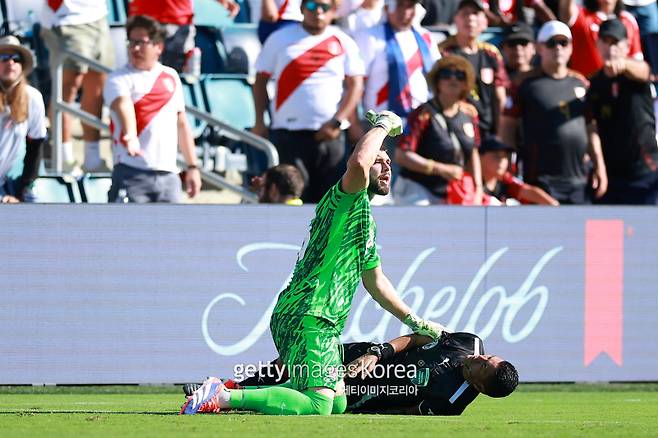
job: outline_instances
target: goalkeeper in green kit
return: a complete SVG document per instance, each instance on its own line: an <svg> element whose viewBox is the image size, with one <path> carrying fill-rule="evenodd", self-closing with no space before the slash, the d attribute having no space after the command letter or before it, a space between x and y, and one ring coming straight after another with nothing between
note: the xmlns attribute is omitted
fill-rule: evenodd
<svg viewBox="0 0 658 438"><path fill-rule="evenodd" d="M443 330L441 326L418 318L398 296L392 284L383 273L376 247L376 228L369 201L376 195L385 195L390 191L391 173L391 162L386 151L380 149L386 136L398 136L402 130L401 118L388 110L377 113L369 111L366 116L373 126L358 143L348 161L346 171L340 181L327 192L317 206L315 216L310 225L310 236L306 246L300 252L290 284L281 292L271 318L270 327L273 339L281 359L287 367L290 378L287 384L259 389L229 389L217 378L211 377L189 397L181 410L182 414L208 413L231 409L249 410L276 415L325 415L344 413L347 404L342 377L342 348L339 338L349 313L353 297L360 279L374 300L417 333L437 339Z"/></svg>

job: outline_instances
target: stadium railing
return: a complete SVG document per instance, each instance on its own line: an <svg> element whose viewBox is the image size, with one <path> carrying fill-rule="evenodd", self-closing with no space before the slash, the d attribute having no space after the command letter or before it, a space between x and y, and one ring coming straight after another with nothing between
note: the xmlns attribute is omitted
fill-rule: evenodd
<svg viewBox="0 0 658 438"><path fill-rule="evenodd" d="M86 64L94 70L109 73L111 69L95 61L68 50L64 50L55 57L53 89L51 100L51 106L53 113L52 135L53 147L51 165L51 170L57 178L62 175L62 113L66 112L80 119L84 123L103 131L108 131L110 127L99 118L63 101L62 95L63 61L69 57ZM268 167L278 164L278 154L273 144L268 141L245 130L236 128L204 111L194 107L186 106L186 111L194 117L220 130L222 135L236 140L243 144L261 151L265 154ZM214 186L230 190L240 195L245 202L257 202L256 196L241 185L234 184L214 172L203 163L201 170L202 180ZM183 164L181 155L178 160Z"/></svg>
<svg viewBox="0 0 658 438"><path fill-rule="evenodd" d="M255 123L255 110L252 92L247 75L229 74L204 75L200 81L206 108L212 116L229 124L234 127L241 129L248 129L253 127Z"/></svg>
<svg viewBox="0 0 658 438"><path fill-rule="evenodd" d="M81 201L85 203L105 203L109 202L108 198L108 194L111 184L111 174L87 174L77 180L78 187L81 197Z"/></svg>
<svg viewBox="0 0 658 438"><path fill-rule="evenodd" d="M248 75L230 74L203 75L200 83L206 109L214 117L227 123L235 128L247 130L254 126L256 115L252 92ZM242 142L224 134L221 130L213 129L206 138L204 144L222 145L227 147L232 153L233 160L228 160L226 165L221 155L215 155L215 169L219 171L226 170L231 162L235 163L239 167L241 161L234 159L240 156L250 165L245 169L241 169L244 179L244 184L247 185L252 176L258 175L267 169L270 160L259 150L252 148L244 148ZM216 148L212 150L216 154L223 152Z"/></svg>
<svg viewBox="0 0 658 438"><path fill-rule="evenodd" d="M78 184L74 177L67 175L48 175L46 176L41 176L35 180L32 190L37 202L42 203L79 203L83 201Z"/></svg>

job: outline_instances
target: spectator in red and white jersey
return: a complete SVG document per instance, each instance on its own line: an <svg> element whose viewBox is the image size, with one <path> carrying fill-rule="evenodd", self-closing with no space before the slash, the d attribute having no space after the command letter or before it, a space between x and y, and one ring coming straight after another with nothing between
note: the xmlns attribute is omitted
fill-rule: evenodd
<svg viewBox="0 0 658 438"><path fill-rule="evenodd" d="M425 76L431 69L435 61L440 58L437 42L428 30L413 24L416 14L416 3L420 0L387 0L385 4L386 21L356 35L355 40L365 64L366 72L363 101L363 107L377 111L389 110L404 118L414 109L429 99L430 94Z"/></svg>
<svg viewBox="0 0 658 438"><path fill-rule="evenodd" d="M191 130L187 121L181 82L176 71L159 63L158 59L164 49L164 31L155 19L145 16L130 17L126 27L128 39L128 64L110 74L104 89L104 98L111 111L111 130L114 165L112 176L112 185L108 194L110 202L127 197L130 202L179 202L181 197L181 183L176 162L178 144L187 164L187 170L184 175L188 196L193 197L200 191L201 183Z"/></svg>
<svg viewBox="0 0 658 438"><path fill-rule="evenodd" d="M101 63L108 67L114 67L114 50L109 32L107 4L106 0L48 0L42 10L42 28L41 35L50 54L50 64L53 68L61 50L66 49ZM107 74L90 69L87 64L68 58L63 63L63 73L62 96L64 101L70 104L74 102L81 90L80 108L100 118L103 104L102 91ZM101 160L99 145L100 135L98 129L82 124L83 138L85 145L85 154L83 168L88 171L108 170L106 164ZM62 114L63 161L67 167L75 168L76 164L73 156L72 135L72 117L67 113Z"/></svg>
<svg viewBox="0 0 658 438"><path fill-rule="evenodd" d="M578 6L575 0L560 0L560 20L569 25L573 36L573 53L569 67L588 77L603 67L603 61L595 46L598 39L599 27L603 21L613 18L618 18L626 27L630 61L635 60L640 62L644 60L640 38L640 32L637 22L632 14L624 10L622 0L584 0L583 6Z"/></svg>
<svg viewBox="0 0 658 438"><path fill-rule="evenodd" d="M363 107L377 111L388 110L402 117L404 123L408 114L415 108L429 100L431 94L425 77L431 69L435 61L441 57L438 47L438 42L431 32L417 24L419 0L386 0L384 8L386 20L382 23L358 33L355 38L366 67L366 74ZM358 139L363 135L362 124L355 119L349 134L351 139ZM394 155L397 143L396 139L390 138L386 143L389 154ZM379 204L393 204L392 194L375 201ZM394 164L393 173L397 175L399 168Z"/></svg>
<svg viewBox="0 0 658 438"><path fill-rule="evenodd" d="M193 6L193 0L130 0L128 15L132 16L143 15L151 17L163 25L166 35L163 53L160 60L164 65L174 68L179 73L183 72L186 60L190 57L195 45L195 39L196 31L193 22L194 11ZM241 7L233 0L218 0L219 3L227 9L231 17L236 17Z"/></svg>
<svg viewBox="0 0 658 438"><path fill-rule="evenodd" d="M264 121L264 113L268 104L267 83L271 78L276 84L275 96L270 105L271 123L269 137L278 150L281 163L294 164L302 173L306 183L306 189L302 198L305 203L316 203L341 176L345 152L343 132L361 97L363 86L364 67L355 42L341 30L329 24L333 18L334 0L306 0L302 7L304 18L302 23L287 26L273 33L266 42L256 62L257 77L253 87L256 113L256 122L252 132L263 137L268 137L268 130Z"/></svg>

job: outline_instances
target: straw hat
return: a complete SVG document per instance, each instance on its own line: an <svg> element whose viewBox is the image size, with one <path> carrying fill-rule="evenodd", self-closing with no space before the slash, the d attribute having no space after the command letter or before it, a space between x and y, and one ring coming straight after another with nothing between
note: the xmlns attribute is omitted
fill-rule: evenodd
<svg viewBox="0 0 658 438"><path fill-rule="evenodd" d="M23 68L23 72L25 76L29 75L33 69L35 64L33 55L31 51L27 48L21 45L19 40L14 36L6 36L0 37L0 52L11 51L17 52L21 54L22 60L21 64Z"/></svg>

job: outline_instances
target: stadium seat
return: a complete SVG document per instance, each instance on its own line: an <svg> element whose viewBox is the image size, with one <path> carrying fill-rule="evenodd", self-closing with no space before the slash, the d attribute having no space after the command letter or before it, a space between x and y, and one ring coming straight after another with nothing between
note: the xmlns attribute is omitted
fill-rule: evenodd
<svg viewBox="0 0 658 438"><path fill-rule="evenodd" d="M200 83L187 83L183 77L180 78L183 86L183 92L186 105L193 107L201 111L208 112L204 101ZM188 114L187 116L194 138L197 139L202 135L206 125L206 123Z"/></svg>
<svg viewBox="0 0 658 438"><path fill-rule="evenodd" d="M209 112L216 118L238 129L247 129L253 127L255 123L255 111L252 92L249 84L246 75L208 75L202 78L201 83L205 101Z"/></svg>
<svg viewBox="0 0 658 438"><path fill-rule="evenodd" d="M36 202L41 203L77 203L81 202L81 198L77 183L72 177L52 176L40 176L34 183L33 192L36 197Z"/></svg>
<svg viewBox="0 0 658 438"><path fill-rule="evenodd" d="M260 52L262 47L257 34L257 24L245 23L243 24L234 24L220 29L220 35L227 54L227 59L226 72L231 73L248 74L250 79L255 78L255 62Z"/></svg>
<svg viewBox="0 0 658 438"><path fill-rule="evenodd" d="M234 21L229 16L227 10L216 1L218 0L194 0L194 23L197 27L200 26L212 27L219 28L230 24Z"/></svg>
<svg viewBox="0 0 658 438"><path fill-rule="evenodd" d="M197 47L201 50L201 74L224 73L227 62L227 57L226 50L219 37L219 30L213 27L205 27L197 26L195 41Z"/></svg>
<svg viewBox="0 0 658 438"><path fill-rule="evenodd" d="M111 174L88 174L78 180L77 182L81 197L82 202L93 203L108 203L108 192L110 188L112 180L111 178Z"/></svg>
<svg viewBox="0 0 658 438"><path fill-rule="evenodd" d="M202 88L208 109L213 116L237 129L244 130L253 127L255 123L255 110L251 88L245 75L208 75L202 79ZM260 151L243 143L224 138L217 138L210 135L207 139L211 144L227 146L233 153L246 155L248 170L242 174L246 186L252 176L261 174L267 167L266 155Z"/></svg>

